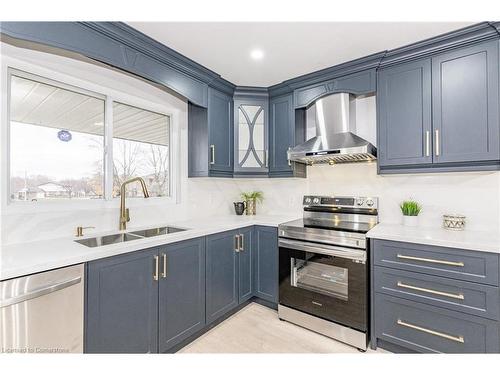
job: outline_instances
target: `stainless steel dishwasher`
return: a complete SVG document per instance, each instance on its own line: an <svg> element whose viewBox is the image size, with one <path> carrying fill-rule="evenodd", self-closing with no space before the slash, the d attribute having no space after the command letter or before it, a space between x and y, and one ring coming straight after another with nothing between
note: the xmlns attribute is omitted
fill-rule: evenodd
<svg viewBox="0 0 500 375"><path fill-rule="evenodd" d="M84 264L73 266L67 267L0 282L0 352L7 353L83 353L84 299Z"/></svg>

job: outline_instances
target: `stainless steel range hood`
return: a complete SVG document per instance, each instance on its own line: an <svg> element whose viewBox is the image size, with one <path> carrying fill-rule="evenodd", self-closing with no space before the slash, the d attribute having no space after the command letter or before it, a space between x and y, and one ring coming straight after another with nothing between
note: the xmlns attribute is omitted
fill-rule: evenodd
<svg viewBox="0 0 500 375"><path fill-rule="evenodd" d="M327 96L320 99L315 102L316 115L316 136L288 151L288 159L292 161L311 165L319 163L326 163L333 164L342 163L365 162L375 160L377 153L376 147L371 143L358 135L356 131L356 100L353 95L346 93L339 93Z"/></svg>

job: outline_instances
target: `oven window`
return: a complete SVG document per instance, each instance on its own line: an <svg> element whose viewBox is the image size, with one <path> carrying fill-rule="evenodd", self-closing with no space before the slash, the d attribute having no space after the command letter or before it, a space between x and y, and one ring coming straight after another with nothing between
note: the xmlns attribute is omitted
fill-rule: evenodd
<svg viewBox="0 0 500 375"><path fill-rule="evenodd" d="M306 256L306 260L291 258L292 268L292 282L293 286L304 289L345 300L348 301L348 269L318 262L314 262L314 254L307 254L313 257Z"/></svg>

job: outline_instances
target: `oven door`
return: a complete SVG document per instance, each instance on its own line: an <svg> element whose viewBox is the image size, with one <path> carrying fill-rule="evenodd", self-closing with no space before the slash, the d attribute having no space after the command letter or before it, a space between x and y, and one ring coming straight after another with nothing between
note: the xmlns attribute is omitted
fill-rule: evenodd
<svg viewBox="0 0 500 375"><path fill-rule="evenodd" d="M279 293L279 304L362 331L367 331L367 276L366 251L289 239L279 238L279 272L280 276Z"/></svg>

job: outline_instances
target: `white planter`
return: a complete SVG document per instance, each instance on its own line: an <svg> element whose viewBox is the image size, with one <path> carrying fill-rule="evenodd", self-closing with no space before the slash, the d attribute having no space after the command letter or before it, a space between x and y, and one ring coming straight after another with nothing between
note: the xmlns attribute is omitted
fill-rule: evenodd
<svg viewBox="0 0 500 375"><path fill-rule="evenodd" d="M407 216L403 215L403 225L406 226L413 227L418 226L418 216Z"/></svg>

